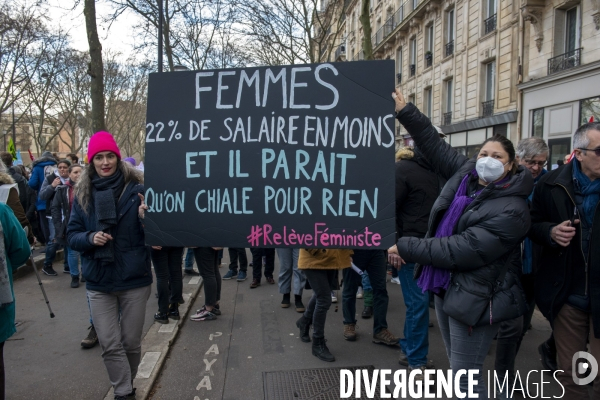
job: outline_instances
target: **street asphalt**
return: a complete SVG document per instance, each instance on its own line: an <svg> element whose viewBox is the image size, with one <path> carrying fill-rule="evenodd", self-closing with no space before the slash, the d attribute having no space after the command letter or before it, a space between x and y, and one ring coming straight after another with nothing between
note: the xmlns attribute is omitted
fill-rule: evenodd
<svg viewBox="0 0 600 400"><path fill-rule="evenodd" d="M149 396L153 399L188 399L192 400L219 399L265 399L263 373L268 372L319 368L365 366L371 365L378 369L403 369L398 363L399 348L373 344L371 340L373 321L360 318L364 300L357 300L358 341L350 342L344 341L341 304L333 305L328 314L326 330L327 345L336 358L334 363L324 363L311 354L311 345L300 341L295 323L300 315L293 307L285 309L280 307L281 298L277 285L269 285L263 278L262 285L255 289L250 289L252 267L246 281L227 280L222 282L221 316L215 321L193 322L187 316L178 327L179 331L160 370L154 371L152 377L157 377ZM84 286L74 290L69 287L70 275L62 273L62 261L56 263L57 277L40 276L56 317L51 319L35 276L31 273L15 281L18 332L6 342L4 353L6 372L6 399L103 399L111 388L98 346L89 350L80 348L80 341L86 336L89 317ZM549 336L550 329L544 318L536 310L532 329L527 333L517 359L517 366L524 380L529 371L542 369L536 347ZM400 286L387 282L390 300L387 317L390 332L401 337L405 310ZM437 368L446 370L449 366L433 309L429 311L434 327L429 329L429 357ZM158 302L153 292L148 302L144 334L151 329ZM544 376L544 396L558 395L562 392L549 374ZM202 288L191 308L191 313L205 304ZM493 368L495 342L486 360L485 369ZM529 383L531 388L542 380L539 374L531 374ZM306 305L312 292L304 291L303 300ZM222 265L221 274L227 273L227 265ZM276 260L275 278L280 269ZM226 250L223 263L229 262Z"/></svg>

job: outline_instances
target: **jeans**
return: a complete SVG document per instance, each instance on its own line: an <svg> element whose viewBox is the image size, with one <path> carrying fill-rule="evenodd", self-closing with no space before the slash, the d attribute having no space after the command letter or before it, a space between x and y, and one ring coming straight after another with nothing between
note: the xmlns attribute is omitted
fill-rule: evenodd
<svg viewBox="0 0 600 400"><path fill-rule="evenodd" d="M373 307L373 290L370 281L368 273L364 272L362 276L361 277L362 281L363 293L363 301L364 307Z"/></svg>
<svg viewBox="0 0 600 400"><path fill-rule="evenodd" d="M229 258L230 256L230 261L229 270L237 273L238 267L238 260L239 262L239 270L247 273L248 262L245 248L228 248Z"/></svg>
<svg viewBox="0 0 600 400"><path fill-rule="evenodd" d="M80 272L79 265L79 253L68 246L64 246L65 259L67 260L70 271L71 276L79 276Z"/></svg>
<svg viewBox="0 0 600 400"><path fill-rule="evenodd" d="M275 248L251 248L251 251L253 259L253 279L260 281L261 279L263 262L262 264L262 257L265 256L264 275L266 277L273 277L274 266L275 252Z"/></svg>
<svg viewBox="0 0 600 400"><path fill-rule="evenodd" d="M313 331L313 338L324 338L324 330L327 313L332 303L331 294L331 287L330 283L334 278L336 270L306 269L304 271L307 279L313 291L313 294L304 313L304 317L312 321Z"/></svg>
<svg viewBox="0 0 600 400"><path fill-rule="evenodd" d="M386 258L383 250L354 250L353 263L359 268L368 273L373 292L374 299L373 310L374 334L378 333L382 330L388 328L386 317L388 305L388 295L386 285ZM351 268L345 268L343 271L343 281L342 304L344 324L356 324L356 295L358 287L361 282L361 276Z"/></svg>
<svg viewBox="0 0 600 400"><path fill-rule="evenodd" d="M187 248L185 259L184 269L187 271L191 271L193 270L194 260L194 249L190 248Z"/></svg>
<svg viewBox="0 0 600 400"><path fill-rule="evenodd" d="M300 295L301 297L306 281L306 277L303 271L298 269L299 249L285 248L276 249L280 264L280 268L278 284L279 284L279 292L282 294L289 294L292 290L292 285L294 295Z"/></svg>
<svg viewBox="0 0 600 400"><path fill-rule="evenodd" d="M484 361L494 338L499 328L499 324L487 325L471 328L449 316L443 310L443 299L435 295L435 308L439 326L446 349L447 354L453 374L462 369L476 369L480 372L473 375L478 384L473 388L473 392L479 395L478 399L488 399L483 370ZM468 375L461 375L459 387L463 393L468 393Z"/></svg>
<svg viewBox="0 0 600 400"><path fill-rule="evenodd" d="M205 305L214 306L219 302L221 293L221 274L219 273L218 258L218 252L210 247L199 247L194 249L194 254L198 267L199 272L203 279L203 283L205 294Z"/></svg>
<svg viewBox="0 0 600 400"><path fill-rule="evenodd" d="M429 308L429 292L423 293L422 289L418 287L417 282L414 278L415 263L407 263L398 271L404 302L406 306L406 313L403 332L405 337L399 340L402 351L406 354L409 364L413 368L426 365L429 346L428 342Z"/></svg>
<svg viewBox="0 0 600 400"><path fill-rule="evenodd" d="M44 218L47 222L49 230L49 234L48 239L46 245L46 249L44 265L52 265L56 257L57 248L60 246L55 241L55 228L53 223L51 219Z"/></svg>
<svg viewBox="0 0 600 400"><path fill-rule="evenodd" d="M182 298L182 272L181 268L183 249L182 247L162 247L161 250L151 249L151 256L157 281L158 303L160 313L165 314L169 312L169 304L177 304Z"/></svg>
<svg viewBox="0 0 600 400"><path fill-rule="evenodd" d="M115 396L126 396L133 391L132 382L136 375L141 358L141 345L146 306L147 301L151 292L151 285L139 288L109 293L94 291L88 291L95 328L102 351L102 355ZM119 309L122 311L119 319Z"/></svg>

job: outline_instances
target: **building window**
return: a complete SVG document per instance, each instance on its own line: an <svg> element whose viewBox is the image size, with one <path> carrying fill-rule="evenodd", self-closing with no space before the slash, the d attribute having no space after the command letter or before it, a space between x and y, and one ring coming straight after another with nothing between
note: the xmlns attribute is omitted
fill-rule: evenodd
<svg viewBox="0 0 600 400"><path fill-rule="evenodd" d="M424 114L430 118L432 117L432 88L428 88L424 90L424 104L423 106Z"/></svg>
<svg viewBox="0 0 600 400"><path fill-rule="evenodd" d="M409 52L410 50L409 59L410 64L409 66L410 70L410 74L409 74L411 77L415 75L416 71L416 53L417 49L416 44L416 38L411 38L409 44Z"/></svg>
<svg viewBox="0 0 600 400"><path fill-rule="evenodd" d="M579 46L579 21L578 14L579 7L574 7L566 11L565 30L565 47L564 52L567 53L575 51Z"/></svg>
<svg viewBox="0 0 600 400"><path fill-rule="evenodd" d="M400 84L402 81L402 68L403 66L402 47L401 47L397 49L396 56L397 76L397 84Z"/></svg>
<svg viewBox="0 0 600 400"><path fill-rule="evenodd" d="M595 122L600 122L600 96L592 98L586 99L580 101L580 125L584 124L590 121L592 117Z"/></svg>
<svg viewBox="0 0 600 400"><path fill-rule="evenodd" d="M488 34L496 29L496 0L485 0L484 5L485 10L484 17L484 34Z"/></svg>
<svg viewBox="0 0 600 400"><path fill-rule="evenodd" d="M444 86L445 88L445 98L444 111L443 116L442 125L450 125L452 122L452 117L453 95L453 81L454 80L450 79L445 82Z"/></svg>
<svg viewBox="0 0 600 400"><path fill-rule="evenodd" d="M419 1L420 0L412 0L413 7L413 11L414 10L418 7Z"/></svg>
<svg viewBox="0 0 600 400"><path fill-rule="evenodd" d="M482 117L485 117L493 115L494 105L495 78L495 61L485 64L484 94L484 100L482 103Z"/></svg>
<svg viewBox="0 0 600 400"><path fill-rule="evenodd" d="M532 111L532 124L531 137L538 137L543 138L544 116L544 108L539 108L541 109L536 109Z"/></svg>
<svg viewBox="0 0 600 400"><path fill-rule="evenodd" d="M453 8L446 12L445 21L446 19L446 30L445 34L446 34L445 56L447 57L453 54L454 49L455 29L455 12L454 8Z"/></svg>
<svg viewBox="0 0 600 400"><path fill-rule="evenodd" d="M431 67L433 58L434 40L434 27L432 23L431 25L427 26L425 33L425 68Z"/></svg>

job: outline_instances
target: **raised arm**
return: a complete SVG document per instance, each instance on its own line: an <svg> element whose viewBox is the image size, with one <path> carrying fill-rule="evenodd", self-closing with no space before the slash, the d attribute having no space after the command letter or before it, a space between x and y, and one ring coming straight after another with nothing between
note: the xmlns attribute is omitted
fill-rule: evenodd
<svg viewBox="0 0 600 400"><path fill-rule="evenodd" d="M417 146L437 174L443 177L447 180L455 174L465 163L469 159L458 152L441 138L429 119L423 114L419 110L414 104L410 103L406 104L403 96L399 89L392 95L395 101L396 117L409 133Z"/></svg>

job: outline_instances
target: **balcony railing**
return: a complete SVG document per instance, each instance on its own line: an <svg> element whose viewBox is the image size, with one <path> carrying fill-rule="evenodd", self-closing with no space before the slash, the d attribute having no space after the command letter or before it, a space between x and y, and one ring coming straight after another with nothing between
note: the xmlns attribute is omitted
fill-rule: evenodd
<svg viewBox="0 0 600 400"><path fill-rule="evenodd" d="M484 22L484 35L489 33L495 30L496 28L497 18L497 14L495 14L487 18Z"/></svg>
<svg viewBox="0 0 600 400"><path fill-rule="evenodd" d="M582 48L574 50L552 58L548 60L548 75L556 73L572 68L579 66L581 62L581 54Z"/></svg>
<svg viewBox="0 0 600 400"><path fill-rule="evenodd" d="M415 64L411 64L410 66L409 64L409 69L410 75L411 77L415 75L416 71L416 66Z"/></svg>
<svg viewBox="0 0 600 400"><path fill-rule="evenodd" d="M339 58L342 56L346 56L346 50L345 45L341 44L343 45L338 46L338 47L335 52L335 60L341 59Z"/></svg>
<svg viewBox="0 0 600 400"><path fill-rule="evenodd" d="M397 73L397 84L401 84L402 82L402 73Z"/></svg>
<svg viewBox="0 0 600 400"><path fill-rule="evenodd" d="M405 13L404 14L405 7L405 3L402 3L402 4L396 11L392 16L393 20L393 25L394 29L396 27L403 21Z"/></svg>
<svg viewBox="0 0 600 400"><path fill-rule="evenodd" d="M428 68L432 66L432 60L433 56L431 52L427 52L425 55L425 68Z"/></svg>
<svg viewBox="0 0 600 400"><path fill-rule="evenodd" d="M482 102L482 113L481 117L488 117L493 115L494 113L494 105L495 101L494 100L490 100L488 101Z"/></svg>
<svg viewBox="0 0 600 400"><path fill-rule="evenodd" d="M454 50L454 40L452 40L445 45L445 56L447 57L453 54Z"/></svg>
<svg viewBox="0 0 600 400"><path fill-rule="evenodd" d="M442 125L445 126L450 125L452 120L452 113L451 111L443 114L442 119Z"/></svg>

